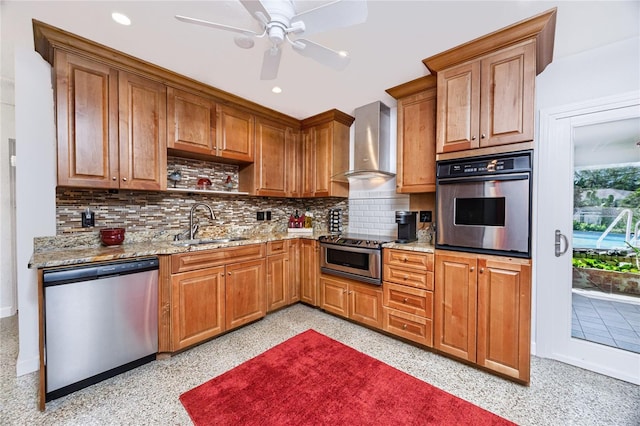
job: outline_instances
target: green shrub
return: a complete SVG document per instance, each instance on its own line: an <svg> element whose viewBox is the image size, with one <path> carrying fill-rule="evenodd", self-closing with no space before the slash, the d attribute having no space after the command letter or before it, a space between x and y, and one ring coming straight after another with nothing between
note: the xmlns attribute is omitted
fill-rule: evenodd
<svg viewBox="0 0 640 426"><path fill-rule="evenodd" d="M604 260L593 258L573 258L572 261L573 266L579 268L587 268L607 270L609 271L638 273L640 272L636 266L631 263L625 262L620 262L613 260Z"/></svg>

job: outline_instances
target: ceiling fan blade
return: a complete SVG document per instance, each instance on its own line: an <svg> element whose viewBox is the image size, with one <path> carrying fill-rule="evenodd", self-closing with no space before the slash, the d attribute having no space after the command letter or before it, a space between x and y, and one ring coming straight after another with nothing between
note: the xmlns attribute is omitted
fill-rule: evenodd
<svg viewBox="0 0 640 426"><path fill-rule="evenodd" d="M303 21L305 29L302 33L306 36L338 28L342 28L362 23L366 21L368 12L367 6L367 2L358 0L338 0L301 13L295 16L291 19L292 27L294 22Z"/></svg>
<svg viewBox="0 0 640 426"><path fill-rule="evenodd" d="M259 35L259 34L251 30L215 23L195 18L188 17L179 15L175 15L175 18L180 21L188 23L200 25L208 27L230 31L240 33L246 35L255 36Z"/></svg>
<svg viewBox="0 0 640 426"><path fill-rule="evenodd" d="M264 7L260 1L254 0L239 0L245 9L249 12L251 16L258 20L265 25L270 21L271 21L271 17L268 11Z"/></svg>
<svg viewBox="0 0 640 426"><path fill-rule="evenodd" d="M297 39L292 44L292 48L297 52L306 57L312 58L318 62L338 70L344 70L350 61L350 57L348 55L344 55L319 44L303 39Z"/></svg>
<svg viewBox="0 0 640 426"><path fill-rule="evenodd" d="M261 76L260 75L261 80L272 80L276 78L278 73L279 65L281 57L281 49L275 46L266 50L264 56L262 65Z"/></svg>

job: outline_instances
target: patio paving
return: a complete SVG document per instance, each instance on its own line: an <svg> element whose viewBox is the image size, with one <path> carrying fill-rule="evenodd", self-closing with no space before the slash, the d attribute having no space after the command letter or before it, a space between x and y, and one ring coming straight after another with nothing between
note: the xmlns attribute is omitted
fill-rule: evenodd
<svg viewBox="0 0 640 426"><path fill-rule="evenodd" d="M600 299L573 292L572 297L572 336L578 338L634 352L640 354L640 304L626 303L621 301Z"/></svg>

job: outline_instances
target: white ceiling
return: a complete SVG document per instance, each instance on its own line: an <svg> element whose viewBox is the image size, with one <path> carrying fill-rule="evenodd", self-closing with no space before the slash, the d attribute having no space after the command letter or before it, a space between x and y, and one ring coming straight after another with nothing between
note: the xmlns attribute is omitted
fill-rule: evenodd
<svg viewBox="0 0 640 426"><path fill-rule="evenodd" d="M234 33L178 22L173 16L179 14L258 31L259 27L238 1L71 1L5 1L1 2L2 22L2 77L13 78L13 46L32 47L31 19L36 19L116 49L297 118L303 118L334 108L352 114L356 107L378 100L394 107L395 101L385 93L386 89L427 74L422 59L534 15L558 6L554 59L563 57L639 35L640 1L580 1L368 1L368 22L352 27L310 36L311 40L336 50L349 50L352 60L345 71L336 71L299 55L288 46L284 46L278 79L271 81L260 81L259 76L263 52L268 46L267 40L257 40L255 48L248 50L238 48L233 41ZM112 22L110 15L114 10L127 14L133 22L128 28ZM306 8L323 4L327 1L295 1ZM276 96L270 91L274 84L281 86L284 92Z"/></svg>

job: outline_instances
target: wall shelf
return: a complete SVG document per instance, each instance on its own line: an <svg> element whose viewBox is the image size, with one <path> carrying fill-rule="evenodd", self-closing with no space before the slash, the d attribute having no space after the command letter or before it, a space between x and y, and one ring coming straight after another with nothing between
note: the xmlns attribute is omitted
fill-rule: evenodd
<svg viewBox="0 0 640 426"><path fill-rule="evenodd" d="M167 188L167 192L191 193L205 194L220 195L249 195L249 192L230 191L226 191L210 190L183 188Z"/></svg>

